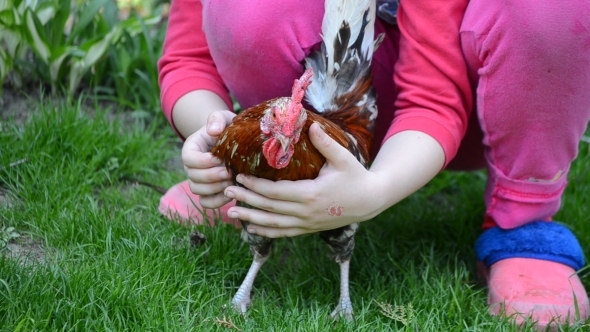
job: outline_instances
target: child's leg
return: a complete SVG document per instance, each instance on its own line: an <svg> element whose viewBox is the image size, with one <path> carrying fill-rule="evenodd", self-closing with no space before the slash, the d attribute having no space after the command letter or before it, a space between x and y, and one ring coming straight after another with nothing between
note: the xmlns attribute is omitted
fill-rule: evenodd
<svg viewBox="0 0 590 332"><path fill-rule="evenodd" d="M503 228L514 228L532 220L544 219L551 216L558 210L570 163L576 156L578 143L587 126L590 112L590 6L587 1L568 2L568 6L552 1L517 1L510 4L505 2L476 0L470 3L462 28L463 43L469 66L478 73L477 100L478 115L484 133L490 180L486 195L488 214Z"/></svg>
<svg viewBox="0 0 590 332"><path fill-rule="evenodd" d="M487 231L478 242L478 255L491 267L490 280L490 302L506 302L508 315L515 311L528 312L528 308L538 311L534 318L545 324L551 316L573 314L572 289L575 293L585 319L589 309L588 298L577 276L567 279L583 262L582 252L574 236L561 225L543 222L558 211L571 161L576 157L579 140L586 129L590 113L590 3L581 0L571 1L565 5L559 2L530 0L513 2L474 0L469 4L461 30L464 52L472 78L477 85L477 112L482 130L489 176L486 194L487 215L505 232L497 228ZM554 272L534 271L542 268L552 268Z"/></svg>

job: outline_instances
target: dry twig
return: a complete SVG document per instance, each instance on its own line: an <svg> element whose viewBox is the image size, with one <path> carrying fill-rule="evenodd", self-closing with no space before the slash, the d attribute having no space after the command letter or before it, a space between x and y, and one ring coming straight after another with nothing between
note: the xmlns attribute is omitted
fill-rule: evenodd
<svg viewBox="0 0 590 332"><path fill-rule="evenodd" d="M392 306L391 304L382 302L376 301L377 305L381 308L381 313L385 316L393 320L400 322L405 326L408 326L413 321L414 315L414 310L411 303L407 305L397 305Z"/></svg>
<svg viewBox="0 0 590 332"><path fill-rule="evenodd" d="M215 319L215 323L220 326L231 329L234 329L240 332L243 331L237 327L232 320L231 317L228 318L224 315L222 319L220 319L216 317Z"/></svg>

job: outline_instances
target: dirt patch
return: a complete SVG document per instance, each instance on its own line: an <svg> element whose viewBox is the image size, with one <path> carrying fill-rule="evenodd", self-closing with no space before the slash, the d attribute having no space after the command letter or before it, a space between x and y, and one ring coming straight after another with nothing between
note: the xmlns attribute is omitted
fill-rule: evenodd
<svg viewBox="0 0 590 332"><path fill-rule="evenodd" d="M7 248L0 253L11 259L18 261L22 265L46 264L46 252L40 242L35 240L32 236L27 236L25 235L8 243Z"/></svg>
<svg viewBox="0 0 590 332"><path fill-rule="evenodd" d="M37 103L38 93L34 95L32 91L18 90L5 86L3 93L0 96L0 121L6 121L10 119L15 124L20 127L26 122L31 112L35 107Z"/></svg>
<svg viewBox="0 0 590 332"><path fill-rule="evenodd" d="M0 95L0 122L10 121L18 127L22 127L24 124L38 108L41 101L47 105L55 105L68 104L66 96L58 94L52 94L45 88L41 86L31 86L26 88L18 89L6 83L3 91ZM87 116L94 117L97 109L103 109L109 111L108 117L112 121L116 118L121 121L126 126L133 126L137 121L132 110L127 110L123 112L118 112L119 106L115 101L97 98L88 97L82 99L82 107ZM72 97L75 103L79 95Z"/></svg>
<svg viewBox="0 0 590 332"><path fill-rule="evenodd" d="M182 157L181 153L182 147L182 142L176 142L174 146L178 149L178 153L175 153L173 158L172 158L165 164L165 168L166 170L175 171L182 170L184 169L184 165L182 161Z"/></svg>
<svg viewBox="0 0 590 332"><path fill-rule="evenodd" d="M0 187L0 208L10 208L13 206L11 198L9 197L7 192L4 188Z"/></svg>

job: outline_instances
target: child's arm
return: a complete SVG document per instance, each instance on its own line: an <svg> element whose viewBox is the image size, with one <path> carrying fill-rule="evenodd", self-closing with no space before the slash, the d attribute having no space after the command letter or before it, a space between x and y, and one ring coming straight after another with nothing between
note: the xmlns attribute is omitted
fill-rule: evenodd
<svg viewBox="0 0 590 332"><path fill-rule="evenodd" d="M400 31L399 59L395 65L395 83L399 93L395 104L397 109L394 120L386 135L385 140L397 133L407 130L415 130L423 132L436 139L445 151L445 166L454 158L467 128L468 119L473 107L472 91L462 50L460 29L468 0L430 0L426 1L409 1L401 3L398 12L398 20Z"/></svg>
<svg viewBox="0 0 590 332"><path fill-rule="evenodd" d="M205 124L208 116L211 112L219 110L232 110L232 102L212 59L204 32L202 30L202 5L200 0L174 0L171 5L168 27L162 56L158 63L161 98L163 111L172 126L183 139L195 132Z"/></svg>
<svg viewBox="0 0 590 332"><path fill-rule="evenodd" d="M202 5L200 0L174 0L172 2L163 55L158 63L159 79L163 112L175 131L185 142L182 155L191 190L202 195L200 202L203 207L218 207L228 201L221 191L230 184L230 178L224 166L214 160L209 152L222 128L206 128L207 119L223 126L233 118L232 102L212 59L204 32L202 30Z"/></svg>
<svg viewBox="0 0 590 332"><path fill-rule="evenodd" d="M188 137L206 125L209 115L215 111L231 109L226 104L224 100L216 94L208 90L196 90L188 93L179 98L174 105L172 112L172 120L178 132L184 137Z"/></svg>

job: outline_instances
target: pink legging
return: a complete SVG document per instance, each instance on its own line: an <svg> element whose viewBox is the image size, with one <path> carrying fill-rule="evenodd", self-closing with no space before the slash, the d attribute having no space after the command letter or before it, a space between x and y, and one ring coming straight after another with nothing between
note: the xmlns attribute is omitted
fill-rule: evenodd
<svg viewBox="0 0 590 332"><path fill-rule="evenodd" d="M533 0L512 1L474 0L469 3L460 32L463 50L476 98L476 111L472 113L468 130L456 157L448 167L455 169L470 169L487 166L489 176L485 198L488 214L501 228L514 228L529 222L548 218L557 212L571 162L576 157L578 142L586 129L590 114L590 1L574 0L566 2ZM289 95L292 83L303 72L302 59L321 42L319 34L324 8L323 1L313 0L285 1L254 1L214 0L204 2L204 28L213 58L226 85L244 108L277 96ZM397 59L399 34L397 28L377 20L376 33L385 32L386 38L374 56L373 69L379 109L376 132L376 143L382 140L394 115L395 86L393 82L393 67Z"/></svg>

